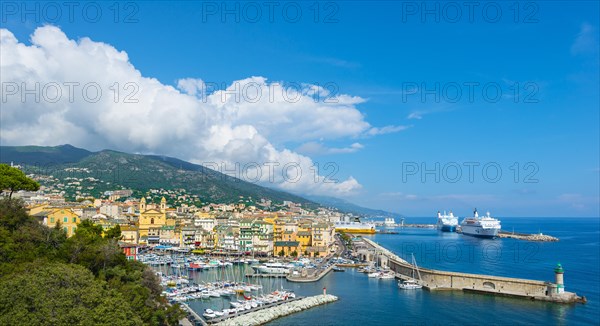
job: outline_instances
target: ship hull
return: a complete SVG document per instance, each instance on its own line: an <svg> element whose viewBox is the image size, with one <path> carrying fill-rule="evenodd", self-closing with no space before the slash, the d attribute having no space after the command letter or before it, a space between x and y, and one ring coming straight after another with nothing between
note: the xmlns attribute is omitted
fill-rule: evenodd
<svg viewBox="0 0 600 326"><path fill-rule="evenodd" d="M455 232L456 230L456 225L440 225L442 226L438 226L438 229L443 232Z"/></svg>
<svg viewBox="0 0 600 326"><path fill-rule="evenodd" d="M498 229L486 229L481 227L473 226L469 226L463 225L462 227L461 225L462 233L465 235L482 238L496 238L498 235Z"/></svg>
<svg viewBox="0 0 600 326"><path fill-rule="evenodd" d="M373 229L369 229L351 228L340 228L336 227L335 230L338 232L350 233L361 234L375 234L376 232L374 228Z"/></svg>

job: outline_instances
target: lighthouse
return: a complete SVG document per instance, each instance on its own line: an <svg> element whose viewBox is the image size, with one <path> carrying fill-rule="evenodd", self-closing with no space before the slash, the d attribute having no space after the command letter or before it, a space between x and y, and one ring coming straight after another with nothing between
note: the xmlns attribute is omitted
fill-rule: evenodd
<svg viewBox="0 0 600 326"><path fill-rule="evenodd" d="M558 263L554 270L555 274L556 292L559 293L564 293L564 271L560 263Z"/></svg>

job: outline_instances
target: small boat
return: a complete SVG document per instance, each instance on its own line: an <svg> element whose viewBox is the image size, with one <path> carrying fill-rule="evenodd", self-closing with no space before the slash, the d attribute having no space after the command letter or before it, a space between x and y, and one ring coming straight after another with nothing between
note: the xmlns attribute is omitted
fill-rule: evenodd
<svg viewBox="0 0 600 326"><path fill-rule="evenodd" d="M204 317L209 318L215 318L216 316L215 312L211 309L205 309L205 312L203 314Z"/></svg>
<svg viewBox="0 0 600 326"><path fill-rule="evenodd" d="M383 272L378 275L379 280L380 279L393 279L395 278L395 274L392 272Z"/></svg>
<svg viewBox="0 0 600 326"><path fill-rule="evenodd" d="M413 265L412 273L412 278L406 280L398 283L398 287L401 289L406 290L418 289L422 288L422 285L420 284L421 278L417 263L415 258L413 254L411 254L412 258L412 267ZM415 278L415 271L418 278L418 282Z"/></svg>
<svg viewBox="0 0 600 326"><path fill-rule="evenodd" d="M331 269L335 272L345 272L345 269L344 269L336 266Z"/></svg>
<svg viewBox="0 0 600 326"><path fill-rule="evenodd" d="M398 282L398 286L400 289L407 290L418 289L422 288L422 285L418 284L415 279L410 279L402 282Z"/></svg>

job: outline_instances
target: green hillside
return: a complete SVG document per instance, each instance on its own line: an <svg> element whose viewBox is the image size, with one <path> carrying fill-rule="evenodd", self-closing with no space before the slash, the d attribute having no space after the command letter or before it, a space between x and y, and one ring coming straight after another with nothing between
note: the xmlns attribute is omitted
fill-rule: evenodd
<svg viewBox="0 0 600 326"><path fill-rule="evenodd" d="M97 197L106 191L121 189L134 189L136 194L145 193L152 189L178 190L183 188L189 196L196 195L201 202L232 203L240 201L242 195L244 201L257 202L264 198L277 202L288 200L315 208L317 204L298 196L240 180L201 166L169 157L131 154L108 150L97 152L90 152L67 145L52 147L39 147L35 146L19 147L0 147L0 161L4 163L14 162L23 166L25 172L52 177L47 180L48 185L61 184L66 196L73 198L77 195L89 195Z"/></svg>

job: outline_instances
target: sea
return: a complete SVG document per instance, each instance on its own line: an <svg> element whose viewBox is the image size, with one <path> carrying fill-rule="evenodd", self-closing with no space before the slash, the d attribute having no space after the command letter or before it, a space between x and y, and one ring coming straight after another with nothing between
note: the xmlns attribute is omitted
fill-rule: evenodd
<svg viewBox="0 0 600 326"><path fill-rule="evenodd" d="M502 230L529 233L541 233L559 237L559 242L530 242L512 239L480 239L453 233L442 233L434 229L400 228L391 229L399 234L378 234L366 236L410 262L413 255L419 266L437 269L548 281L554 281L554 269L559 262L563 266L565 290L587 298L587 304L560 304L456 291L400 290L395 280L382 280L370 278L352 268L346 268L345 272L330 273L315 283L294 283L281 279L254 279L252 283L262 283L265 292L282 288L292 290L298 295L307 296L321 294L324 290L339 297L339 301L310 309L272 321L268 325L489 325L600 325L600 218L502 218ZM201 315L206 307L219 310L229 307L227 300L217 299L188 301L188 305ZM223 277L223 272L216 269L189 274L197 281L214 281ZM243 277L250 267L243 265L230 267L230 275ZM404 223L436 223L434 218L407 218Z"/></svg>

